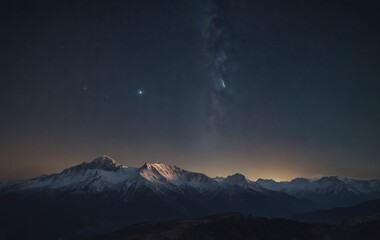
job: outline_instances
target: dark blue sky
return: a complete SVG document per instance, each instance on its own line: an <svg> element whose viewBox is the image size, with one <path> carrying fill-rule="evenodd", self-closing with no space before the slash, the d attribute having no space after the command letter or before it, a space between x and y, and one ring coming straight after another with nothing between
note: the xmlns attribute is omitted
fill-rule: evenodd
<svg viewBox="0 0 380 240"><path fill-rule="evenodd" d="M374 1L204 1L12 1L0 2L0 132L0 178L24 178L57 171L74 164L107 154L124 164L138 166L145 162L160 161L215 176L240 172L253 179L260 177L284 179L300 176L340 175L367 178L380 177L380 106L379 81L380 45L379 4Z"/></svg>

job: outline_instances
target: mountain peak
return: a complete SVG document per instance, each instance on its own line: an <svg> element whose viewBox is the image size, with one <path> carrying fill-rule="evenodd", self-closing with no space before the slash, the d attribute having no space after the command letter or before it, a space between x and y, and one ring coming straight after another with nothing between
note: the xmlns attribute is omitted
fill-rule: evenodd
<svg viewBox="0 0 380 240"><path fill-rule="evenodd" d="M245 183L250 181L243 175L239 173L235 173L235 174L228 176L227 176L226 180L232 183Z"/></svg>
<svg viewBox="0 0 380 240"><path fill-rule="evenodd" d="M152 163L147 162L142 166L145 167L150 168L154 167L152 168L159 167L168 167L168 166L160 162L157 161Z"/></svg>
<svg viewBox="0 0 380 240"><path fill-rule="evenodd" d="M306 178L298 177L290 181L292 183L302 184L306 184L310 182L310 180Z"/></svg>
<svg viewBox="0 0 380 240"><path fill-rule="evenodd" d="M256 182L261 183L259 182L263 182L276 183L276 181L272 179L268 179L258 178Z"/></svg>
<svg viewBox="0 0 380 240"><path fill-rule="evenodd" d="M84 162L78 165L64 170L62 173L69 173L75 171L87 170L92 169L100 169L108 171L111 171L116 170L122 167L122 165L117 163L115 160L110 157L106 155L97 158L90 162Z"/></svg>
<svg viewBox="0 0 380 240"><path fill-rule="evenodd" d="M167 165L160 162L156 162L150 163L146 162L141 168L141 170L147 169L150 170L154 170L160 172L160 173L165 172L179 172L183 170L178 167L173 165Z"/></svg>
<svg viewBox="0 0 380 240"><path fill-rule="evenodd" d="M115 166L119 165L115 160L110 157L106 155L103 155L95 159L90 163L93 164L101 166Z"/></svg>
<svg viewBox="0 0 380 240"><path fill-rule="evenodd" d="M246 179L245 176L239 173L235 173L235 174L227 176L227 178L234 179L245 180Z"/></svg>
<svg viewBox="0 0 380 240"><path fill-rule="evenodd" d="M145 163L140 169L141 173L139 173L145 177L145 178L150 179L163 179L170 180L176 178L183 170L175 166L170 166L159 162L155 162L153 163Z"/></svg>
<svg viewBox="0 0 380 240"><path fill-rule="evenodd" d="M341 183L343 182L339 176L325 176L327 177L323 177L317 180L316 182L322 182L337 183L337 182Z"/></svg>

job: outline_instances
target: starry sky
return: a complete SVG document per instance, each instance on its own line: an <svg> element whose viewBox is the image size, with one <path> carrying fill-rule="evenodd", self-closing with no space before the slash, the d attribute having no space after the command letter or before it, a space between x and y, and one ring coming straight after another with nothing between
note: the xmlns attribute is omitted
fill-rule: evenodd
<svg viewBox="0 0 380 240"><path fill-rule="evenodd" d="M30 178L46 173L59 172L64 168L107 154L124 165L139 166L147 162L158 161L214 176L223 176L239 172L254 180L260 177L287 180L298 176L315 177L326 175L337 175L361 178L380 178L380 25L379 4L375 1L352 1L214 0L141 0L137 1L75 0L54 1L42 0L3 0L0 5L0 179Z"/></svg>

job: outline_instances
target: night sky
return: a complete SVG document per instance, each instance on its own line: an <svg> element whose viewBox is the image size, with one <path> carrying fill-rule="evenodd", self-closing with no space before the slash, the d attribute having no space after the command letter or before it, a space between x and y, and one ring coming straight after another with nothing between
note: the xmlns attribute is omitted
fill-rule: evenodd
<svg viewBox="0 0 380 240"><path fill-rule="evenodd" d="M239 172L254 180L260 177L284 180L298 176L315 177L326 175L337 175L364 178L380 178L380 9L377 1L293 1L271 0L211 1L165 0L113 1L100 0L27 1L9 0L0 2L0 179L27 178L60 171L64 168L107 154L125 165L140 166L146 162L158 161L214 176L223 176Z"/></svg>

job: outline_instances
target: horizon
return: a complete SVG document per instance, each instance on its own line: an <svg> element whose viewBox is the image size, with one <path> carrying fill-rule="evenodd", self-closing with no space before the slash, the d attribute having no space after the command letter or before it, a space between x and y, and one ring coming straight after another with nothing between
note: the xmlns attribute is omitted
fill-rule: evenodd
<svg viewBox="0 0 380 240"><path fill-rule="evenodd" d="M253 178L248 175L244 174L241 172L232 172L224 174L208 174L207 172L203 172L195 169L189 169L173 164L167 164L161 161L147 161L139 165L130 165L124 162L127 161L120 161L108 155L104 154L90 160L78 161L72 165L65 167L60 170L45 173L41 173L33 176L21 178L14 178L4 179L0 178L0 181L28 180L36 178L47 175L58 174L62 173L65 170L79 165L85 163L90 163L98 159L105 157L111 159L117 163L124 167L140 168L146 164L156 164L154 163L162 164L168 166L174 166L186 171L205 174L207 176L214 179L219 177L224 178L237 174L241 174L249 180L255 182L259 180L259 179L264 180L273 180L277 182L289 182L295 179L299 178L311 180L317 180L321 178L328 177L332 177L345 178L359 180L377 180L380 178L361 178L349 176L335 175L326 175L304 176L298 175L285 179L281 179L273 177L268 176L254 177Z"/></svg>

